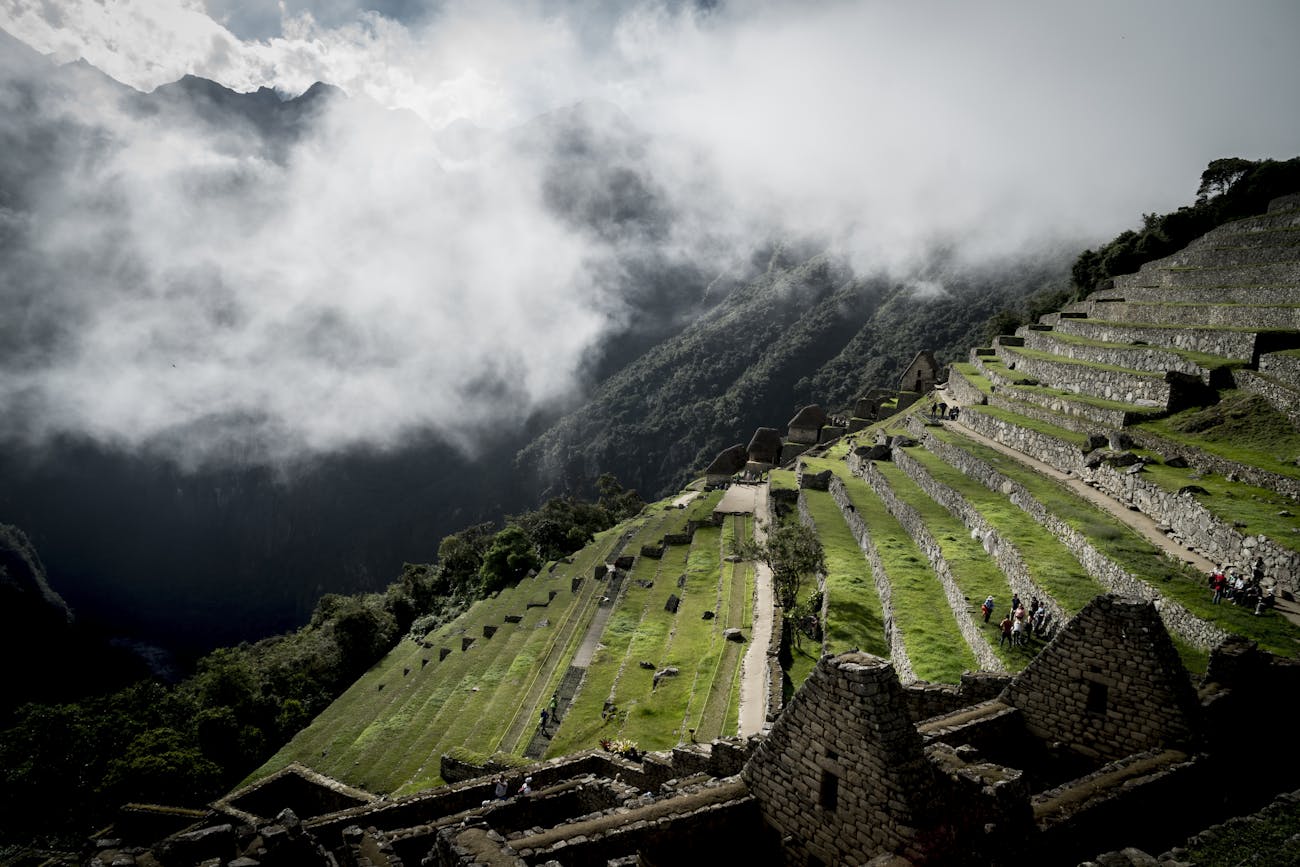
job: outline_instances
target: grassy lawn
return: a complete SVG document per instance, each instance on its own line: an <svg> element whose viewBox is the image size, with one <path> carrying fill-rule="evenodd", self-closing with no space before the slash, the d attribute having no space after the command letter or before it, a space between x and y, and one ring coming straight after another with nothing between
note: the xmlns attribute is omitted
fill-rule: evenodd
<svg viewBox="0 0 1300 867"><path fill-rule="evenodd" d="M1157 435L1174 443L1195 447L1210 454L1291 478L1300 479L1300 433L1287 417L1261 397L1236 390L1222 390L1220 394L1220 404L1206 408L1191 408L1158 420L1142 422L1137 428Z"/></svg>
<svg viewBox="0 0 1300 867"><path fill-rule="evenodd" d="M918 462L937 481L957 491L1007 540L1019 550L1033 581L1056 600L1070 614L1076 613L1093 598L1107 591L1085 571L1078 561L1058 539L1003 495L994 493L925 449L918 447L906 450L907 455Z"/></svg>
<svg viewBox="0 0 1300 867"><path fill-rule="evenodd" d="M986 633L995 652L1009 671L1019 671L1033 655L1033 647L998 647L996 623L984 624L979 606L990 592L1009 607L1011 592L1007 579L979 542L975 541L963 524L927 495L894 464L881 461L877 465L897 497L919 513L947 562L954 581L967 603L966 616ZM941 607L951 619L952 615L936 579L932 579L936 596L925 597L921 594L895 600L896 612L922 605L932 608ZM950 652L953 646L950 642L946 647L935 647L938 651ZM915 657L912 663L921 676ZM913 652L909 643L909 656Z"/></svg>
<svg viewBox="0 0 1300 867"><path fill-rule="evenodd" d="M927 558L867 484L849 473L847 465L817 464L816 470L831 468L843 481L851 503L866 523L889 580L894 618L916 676L927 681L957 683L963 671L978 669L978 662L957 626L943 590ZM889 649L884 637L883 617L869 568L841 515L839 520L862 565L862 572L841 595L831 594L828 615L828 642L844 633L843 644L831 648L837 652L854 646L887 658ZM828 494L821 494L833 509L839 512Z"/></svg>

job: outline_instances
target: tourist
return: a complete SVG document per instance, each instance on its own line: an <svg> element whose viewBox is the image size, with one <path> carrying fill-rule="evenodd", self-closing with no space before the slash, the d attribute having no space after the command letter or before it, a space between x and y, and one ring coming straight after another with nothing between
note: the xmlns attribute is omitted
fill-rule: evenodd
<svg viewBox="0 0 1300 867"><path fill-rule="evenodd" d="M1211 587L1213 591L1213 604L1220 604L1227 585L1227 578L1221 569L1212 574L1211 579Z"/></svg>
<svg viewBox="0 0 1300 867"><path fill-rule="evenodd" d="M543 734L545 734L549 719L549 711L545 708L543 708L540 714L540 727Z"/></svg>
<svg viewBox="0 0 1300 867"><path fill-rule="evenodd" d="M494 798L497 800L505 800L508 795L508 786L503 776L497 775L494 779Z"/></svg>
<svg viewBox="0 0 1300 867"><path fill-rule="evenodd" d="M1011 633L1011 643L1013 647L1021 646L1025 642L1024 633L1024 624L1022 618L1017 618L1012 622Z"/></svg>
<svg viewBox="0 0 1300 867"><path fill-rule="evenodd" d="M524 780L518 791L518 796L526 796L531 794L532 790L531 784L532 780L532 776L527 776Z"/></svg>
<svg viewBox="0 0 1300 867"><path fill-rule="evenodd" d="M550 715L551 719L558 722L559 719L558 714L558 695L553 694L549 707Z"/></svg>
<svg viewBox="0 0 1300 867"><path fill-rule="evenodd" d="M1006 642L1012 639L1012 634L1013 624L1010 614L1003 619L999 625L1000 631L999 647L1003 646Z"/></svg>
<svg viewBox="0 0 1300 867"><path fill-rule="evenodd" d="M1017 593L1013 593L1013 597L1011 603L1011 608L1010 610L1012 614L1018 609L1022 606L1022 602L1020 598Z"/></svg>
<svg viewBox="0 0 1300 867"><path fill-rule="evenodd" d="M992 611L994 610L995 605L994 596L989 594L982 606L983 616L984 623L989 623Z"/></svg>
<svg viewBox="0 0 1300 867"><path fill-rule="evenodd" d="M1046 621L1046 613L1045 606L1040 602L1033 613L1033 634L1040 635L1043 633Z"/></svg>

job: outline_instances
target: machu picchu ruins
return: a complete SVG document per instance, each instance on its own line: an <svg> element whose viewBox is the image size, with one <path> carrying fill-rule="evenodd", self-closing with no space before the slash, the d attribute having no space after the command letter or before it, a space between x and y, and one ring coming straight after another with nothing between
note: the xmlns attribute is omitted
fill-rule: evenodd
<svg viewBox="0 0 1300 867"><path fill-rule="evenodd" d="M1300 765L1288 749L1261 755L1265 716L1300 685L1300 526L1296 518L1300 361L1300 194L1274 200L1266 213L1222 225L1194 243L941 368L931 352L919 350L894 390L871 387L836 414L814 404L720 452L694 483L425 635L404 640L247 781L203 811L128 804L92 862L98 865L651 865L737 861L755 864L1080 864L1179 864L1184 841L1235 815L1289 809L1300 786ZM824 567L798 588L796 611L779 608L762 544L783 520L814 529L825 552ZM1202 435L1242 406L1280 447ZM1226 587L1212 593L1206 578L1222 571Z"/></svg>

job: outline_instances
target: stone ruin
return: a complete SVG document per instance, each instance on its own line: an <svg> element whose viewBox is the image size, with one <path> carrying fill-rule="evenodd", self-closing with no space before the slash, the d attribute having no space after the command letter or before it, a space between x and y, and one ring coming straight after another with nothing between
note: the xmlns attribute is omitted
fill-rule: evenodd
<svg viewBox="0 0 1300 867"><path fill-rule="evenodd" d="M1286 748L1261 755L1257 725L1265 710L1300 686L1300 663L1275 657L1238 638L1217 647L1197 691L1152 603L1108 594L1092 600L1018 676L968 672L959 686L902 685L890 662L858 651L825 656L765 734L628 757L593 750L509 771L511 792L529 775L533 794L493 801L490 775L392 800L377 798L295 766L222 798L190 827L144 849L132 840L108 840L93 865L285 864L384 867L427 865L657 865L740 861L754 865L1073 864L1101 852L1130 846L1161 851L1225 817L1260 809L1278 792L1294 790L1298 762Z"/></svg>
<svg viewBox="0 0 1300 867"><path fill-rule="evenodd" d="M923 394L931 390L936 382L941 369L933 353L928 350L921 350L916 355L900 377L898 388L899 392L911 392L919 394Z"/></svg>
<svg viewBox="0 0 1300 867"><path fill-rule="evenodd" d="M774 467L779 463L783 444L779 431L775 428L761 427L756 430L747 447L748 465L749 470L761 473Z"/></svg>
<svg viewBox="0 0 1300 867"><path fill-rule="evenodd" d="M737 444L721 451L705 470L706 484L710 486L723 485L729 483L734 475L744 471L749 460L749 454L744 445Z"/></svg>

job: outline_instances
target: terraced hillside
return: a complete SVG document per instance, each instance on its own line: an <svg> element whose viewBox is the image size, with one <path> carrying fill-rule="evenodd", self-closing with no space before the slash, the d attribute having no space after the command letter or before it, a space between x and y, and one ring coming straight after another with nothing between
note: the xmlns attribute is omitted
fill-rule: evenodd
<svg viewBox="0 0 1300 867"><path fill-rule="evenodd" d="M968 671L1016 672L1096 595L1110 592L1154 600L1189 670L1204 672L1209 650L1233 632L1287 657L1300 653L1300 614L1293 602L1300 565L1300 465L1300 197L1276 201L1269 213L1222 227L1187 249L983 349L950 368L947 384L903 412L847 438L821 444L753 490L771 498L772 521L800 521L815 528L825 550L825 574L808 577L801 598L815 603L792 634L782 670L744 672L745 645L769 639L755 633L755 567L733 556L736 542L771 529L747 511L722 516L719 491L656 503L571 558L486 601L420 641L404 641L256 774L260 777L295 760L372 792L407 793L439 783L444 753L540 759L592 748L604 739L629 741L648 751L737 733L742 677L767 679L769 721L822 655L856 649L891 658L902 680L957 685ZM1206 573L1220 563L1277 594L1213 602ZM1038 618L1016 642L1003 637L999 625L1017 595ZM540 727L538 715L554 701L560 719ZM939 400L961 409L956 419L932 412ZM992 616L980 609L993 596Z"/></svg>

